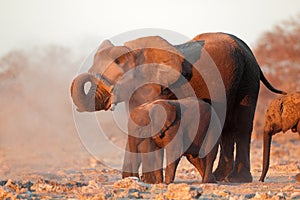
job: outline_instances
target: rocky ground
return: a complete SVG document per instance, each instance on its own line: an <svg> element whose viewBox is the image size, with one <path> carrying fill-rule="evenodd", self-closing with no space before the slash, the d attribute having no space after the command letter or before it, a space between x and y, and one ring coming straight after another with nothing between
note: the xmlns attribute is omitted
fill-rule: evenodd
<svg viewBox="0 0 300 200"><path fill-rule="evenodd" d="M262 154L262 140L255 140L252 142L251 155L251 170L254 177L254 182L242 184L231 184L220 182L217 184L201 184L201 178L196 170L183 158L177 171L175 183L168 185L162 184L152 185L144 183L134 178L130 178L122 180L120 172L104 166L96 160L87 157L86 166L81 166L74 164L66 168L53 171L30 172L30 170L23 171L20 167L19 172L10 170L9 159L4 159L5 153L1 151L2 162L0 162L0 199L300 199L300 182L296 181L295 175L300 172L300 137L296 134L288 133L286 134L278 134L274 137L272 145L270 169L267 175L265 183L257 182L261 172Z"/></svg>

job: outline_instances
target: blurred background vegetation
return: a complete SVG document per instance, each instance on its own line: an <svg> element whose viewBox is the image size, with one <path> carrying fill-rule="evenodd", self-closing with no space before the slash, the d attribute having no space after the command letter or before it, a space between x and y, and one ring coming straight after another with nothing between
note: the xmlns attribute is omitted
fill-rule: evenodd
<svg viewBox="0 0 300 200"><path fill-rule="evenodd" d="M289 93L291 92L300 91L300 15L282 22L274 27L273 29L262 34L253 50L258 62L264 73L273 86ZM263 86L261 86L260 93L255 116L254 138L262 136L264 123L264 116L267 106L271 100L279 96L270 92Z"/></svg>

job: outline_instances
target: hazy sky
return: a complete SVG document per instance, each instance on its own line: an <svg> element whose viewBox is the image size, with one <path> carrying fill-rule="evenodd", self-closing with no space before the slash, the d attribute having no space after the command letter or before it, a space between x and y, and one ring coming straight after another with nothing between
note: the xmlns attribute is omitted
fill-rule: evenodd
<svg viewBox="0 0 300 200"><path fill-rule="evenodd" d="M191 37L203 32L218 31L223 31L232 33L240 37L252 46L254 45L256 40L262 32L269 30L276 24L295 15L300 14L300 0L253 0L249 1L239 0L187 0L183 1L153 0L149 1L135 0L118 1L114 0L105 0L107 1L96 0L0 0L0 23L1 27L0 36L0 56L13 49L30 47L34 45L54 44L74 47L79 44L89 43L90 46L95 41L100 41L104 38L109 38L120 33L134 29L145 28L160 28L172 30Z"/></svg>

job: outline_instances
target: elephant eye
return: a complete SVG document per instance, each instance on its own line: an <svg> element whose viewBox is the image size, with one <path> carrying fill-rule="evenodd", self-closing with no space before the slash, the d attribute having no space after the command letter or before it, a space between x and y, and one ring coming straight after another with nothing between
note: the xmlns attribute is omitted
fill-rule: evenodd
<svg viewBox="0 0 300 200"><path fill-rule="evenodd" d="M116 59L113 61L117 64L120 64L120 61L117 59Z"/></svg>

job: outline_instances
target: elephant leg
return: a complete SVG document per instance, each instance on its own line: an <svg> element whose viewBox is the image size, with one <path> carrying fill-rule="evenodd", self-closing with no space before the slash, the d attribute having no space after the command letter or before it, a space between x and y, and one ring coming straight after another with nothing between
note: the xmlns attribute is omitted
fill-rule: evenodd
<svg viewBox="0 0 300 200"><path fill-rule="evenodd" d="M234 130L227 128L229 127L224 127L221 138L220 145L220 153L219 162L217 167L213 174L214 174L215 177L217 181L223 181L229 174L233 168L234 158L234 153L233 155L234 149L234 138L232 135Z"/></svg>
<svg viewBox="0 0 300 200"><path fill-rule="evenodd" d="M187 160L196 168L202 177L203 179L204 177L204 172L205 166L203 160L204 159L202 159L197 155L198 156L194 156L190 154L186 155Z"/></svg>
<svg viewBox="0 0 300 200"><path fill-rule="evenodd" d="M130 177L134 176L135 177L139 177L138 173L138 169L140 165L141 160L140 157L137 152L138 152L138 148L134 148L134 146L130 147L130 145L135 145L134 143L135 143L134 139L130 137L128 137L128 141L127 141L125 154L123 163L122 172L122 178ZM132 153L135 152L137 153ZM139 144L135 144L137 145Z"/></svg>
<svg viewBox="0 0 300 200"><path fill-rule="evenodd" d="M181 157L182 141L171 141L174 142L172 145L170 144L167 146L166 151L166 160L167 164L165 174L165 183L168 184L174 182L176 170Z"/></svg>
<svg viewBox="0 0 300 200"><path fill-rule="evenodd" d="M132 136L129 133L128 137L128 140L126 146L126 150L124 158L123 168L122 177L124 178L132 176L135 177L139 177L139 173L138 173L140 165L141 165L141 155L140 155L138 147L139 145L144 139L137 138Z"/></svg>
<svg viewBox="0 0 300 200"><path fill-rule="evenodd" d="M156 184L164 182L163 181L163 163L164 153L164 149L162 148L156 147L155 154L154 170L155 178L155 182Z"/></svg>
<svg viewBox="0 0 300 200"><path fill-rule="evenodd" d="M207 155L205 159L205 169L204 174L203 183L216 183L216 179L212 172L213 168L214 161L216 157L218 148L217 149L217 144Z"/></svg>
<svg viewBox="0 0 300 200"><path fill-rule="evenodd" d="M154 183L156 182L155 177L155 172L154 174L155 168L155 161L156 163L155 152L156 146L152 139L148 138L146 139L144 139L138 146L141 158L142 164L142 178L141 176L142 181L146 182L147 183Z"/></svg>
<svg viewBox="0 0 300 200"><path fill-rule="evenodd" d="M176 170L179 162L180 160L180 158L176 159L175 160L175 161L167 165L165 173L165 183L168 184L174 182ZM168 154L167 152L167 156L168 158Z"/></svg>
<svg viewBox="0 0 300 200"><path fill-rule="evenodd" d="M238 119L238 130L236 133L236 157L234 167L230 174L226 177L226 181L229 182L252 182L252 176L250 170L250 151L251 135L253 127L253 122L255 107L246 106L240 105L237 110L238 115L236 119Z"/></svg>
<svg viewBox="0 0 300 200"><path fill-rule="evenodd" d="M132 165L131 161L130 154L129 152L125 151L124 159L123 161L122 174L122 178L130 177L133 176L132 171Z"/></svg>

